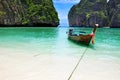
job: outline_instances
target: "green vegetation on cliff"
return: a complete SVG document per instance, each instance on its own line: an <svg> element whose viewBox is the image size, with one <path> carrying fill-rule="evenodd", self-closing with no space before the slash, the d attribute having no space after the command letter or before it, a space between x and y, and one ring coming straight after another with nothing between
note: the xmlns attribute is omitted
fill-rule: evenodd
<svg viewBox="0 0 120 80"><path fill-rule="evenodd" d="M109 22L109 26L112 27L120 27L120 0L109 0L108 4L108 8L107 11L108 9Z"/></svg>
<svg viewBox="0 0 120 80"><path fill-rule="evenodd" d="M0 16L2 16L6 14L6 12L0 11Z"/></svg>
<svg viewBox="0 0 120 80"><path fill-rule="evenodd" d="M120 27L120 0L109 0L109 2L106 1L108 0L81 0L79 4L78 2L78 4L73 6L69 12L68 17L69 21L69 25L72 26L92 26L96 23L97 23L101 26L99 27L104 27L108 26L113 27L118 27L116 28Z"/></svg>
<svg viewBox="0 0 120 80"><path fill-rule="evenodd" d="M78 4L73 6L69 12L68 17L69 21L69 25L72 26L92 26L96 23L100 24L100 26L106 26L108 22L107 9L106 11L107 4L107 0L81 0L79 4L78 2ZM72 20L74 19L75 21ZM105 22L106 20L106 24Z"/></svg>
<svg viewBox="0 0 120 80"><path fill-rule="evenodd" d="M1 18L0 16L1 20L0 24L7 25L11 24L12 25L35 25L46 24L54 26L58 26L59 24L58 14L57 13L53 5L53 4L52 0L14 0L8 1L10 0L4 0L6 1L1 1L0 4L5 6L2 6L2 8L0 8L0 15L2 16ZM7 21L5 22L1 21L3 20ZM8 14L5 14L6 13Z"/></svg>

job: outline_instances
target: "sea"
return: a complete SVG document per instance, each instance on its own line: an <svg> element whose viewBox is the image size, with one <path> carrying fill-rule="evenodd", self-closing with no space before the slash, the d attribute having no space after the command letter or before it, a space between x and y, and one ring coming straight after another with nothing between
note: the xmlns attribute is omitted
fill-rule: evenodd
<svg viewBox="0 0 120 80"><path fill-rule="evenodd" d="M31 55L32 53L33 57L37 57L41 55L50 55L67 56L75 56L80 57L84 52L86 50L86 54L85 55L89 57L93 57L97 58L115 60L120 61L120 28L98 28L95 37L95 44L90 43L90 45L88 46L82 44L78 44L73 42L68 39L68 37L67 33L70 28L68 27L31 27L13 27L7 28L0 28L0 49L6 49L6 51L11 49L12 50L25 53L26 54ZM93 28L73 28L78 34L80 30L81 31L85 31L87 35L88 34L92 32ZM10 54L14 54L16 53L12 53ZM86 49L87 48L87 51Z"/></svg>

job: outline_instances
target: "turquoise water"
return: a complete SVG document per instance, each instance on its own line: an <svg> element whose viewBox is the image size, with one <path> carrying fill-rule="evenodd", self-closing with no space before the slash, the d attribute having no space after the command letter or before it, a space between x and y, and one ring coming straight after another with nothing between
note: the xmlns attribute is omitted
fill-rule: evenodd
<svg viewBox="0 0 120 80"><path fill-rule="evenodd" d="M41 28L35 28L32 27L28 28L0 28L0 48L6 48L6 51L9 47L9 49L16 50L23 52L24 52L27 54L33 54L33 56L37 56L45 54L52 55L59 55L76 56L80 56L84 51L87 47L87 46L81 44L77 44L72 42L67 39L67 35L66 33L68 30L68 28L47 28L49 27ZM90 45L87 50L86 55L100 57L105 58L116 59L120 60L120 29L101 28L100 28L97 31L96 37L95 40L96 44L94 45L90 44ZM87 33L91 33L92 29L93 28L75 28L75 30L86 31Z"/></svg>

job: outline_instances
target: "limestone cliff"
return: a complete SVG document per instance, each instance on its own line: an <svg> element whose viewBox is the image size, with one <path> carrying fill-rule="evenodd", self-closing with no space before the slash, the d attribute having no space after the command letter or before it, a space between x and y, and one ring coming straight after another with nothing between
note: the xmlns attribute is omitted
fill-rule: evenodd
<svg viewBox="0 0 120 80"><path fill-rule="evenodd" d="M108 8L107 11L108 9L109 21L109 26L113 28L119 27L120 29L120 0L109 0L108 4Z"/></svg>
<svg viewBox="0 0 120 80"><path fill-rule="evenodd" d="M78 2L78 4L73 6L69 12L68 17L70 27L71 26L92 26L96 23L98 23L101 27L103 26L107 26L108 22L107 12L106 7L107 9L107 0L81 0L79 4Z"/></svg>
<svg viewBox="0 0 120 80"><path fill-rule="evenodd" d="M52 0L0 0L0 25L7 26L5 25L17 26L15 25L19 26L23 25L22 26L28 25L26 26L58 26L59 24L58 14L57 13L53 5L53 4Z"/></svg>

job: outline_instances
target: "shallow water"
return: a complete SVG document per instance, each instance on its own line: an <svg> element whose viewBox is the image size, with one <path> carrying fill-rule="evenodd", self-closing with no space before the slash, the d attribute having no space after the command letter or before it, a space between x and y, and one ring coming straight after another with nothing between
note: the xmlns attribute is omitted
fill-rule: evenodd
<svg viewBox="0 0 120 80"><path fill-rule="evenodd" d="M46 54L51 55L58 55L75 56L80 56L84 51L84 50L88 47L81 44L77 44L72 42L67 39L67 35L66 32L67 32L69 28L47 28L49 27L41 28L35 28L32 27L28 28L0 28L0 48L6 48L6 50L9 49L16 50L21 52L25 52L27 54L32 54L33 56L37 56ZM99 28L97 31L96 37L95 40L96 44L94 45L90 44L90 45L87 50L86 55L88 56L92 56L105 59L104 58L120 60L120 29L103 28ZM75 28L75 30L86 31L87 33L91 33L92 29L93 28Z"/></svg>

